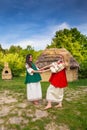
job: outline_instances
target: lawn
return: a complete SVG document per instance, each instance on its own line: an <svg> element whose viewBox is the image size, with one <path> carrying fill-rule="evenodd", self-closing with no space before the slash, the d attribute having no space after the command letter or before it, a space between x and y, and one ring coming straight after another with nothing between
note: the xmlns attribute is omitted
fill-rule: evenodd
<svg viewBox="0 0 87 130"><path fill-rule="evenodd" d="M31 103L27 101L26 96L26 86L24 83L24 77L13 78L12 80L4 80L0 79L0 130L87 130L87 86L87 79L81 79L77 81L73 82L70 82L68 86L65 90L64 98L63 103L63 108L59 108L59 109L54 107L48 110L44 110L45 104L46 106L46 101L45 99L47 87L49 86L49 83L47 82L41 82L43 97L43 98L39 105L37 106L35 106Z"/></svg>

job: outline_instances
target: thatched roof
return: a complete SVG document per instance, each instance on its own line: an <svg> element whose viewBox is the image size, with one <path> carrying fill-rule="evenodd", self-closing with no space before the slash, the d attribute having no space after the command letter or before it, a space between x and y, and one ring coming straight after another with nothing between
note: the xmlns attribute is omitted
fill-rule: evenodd
<svg viewBox="0 0 87 130"><path fill-rule="evenodd" d="M77 62L70 53L69 51L68 51L64 48L59 49L55 48L51 48L49 49L45 49L39 57L36 62L36 65L40 68L50 64L53 62L57 61L58 59L58 55L62 55L63 56L65 61L68 65L70 69L78 68L79 66L79 64Z"/></svg>

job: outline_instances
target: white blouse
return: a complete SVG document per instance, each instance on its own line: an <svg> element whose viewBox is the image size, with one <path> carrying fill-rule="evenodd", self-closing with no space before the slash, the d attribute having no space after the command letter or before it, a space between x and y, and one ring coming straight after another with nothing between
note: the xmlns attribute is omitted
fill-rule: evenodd
<svg viewBox="0 0 87 130"><path fill-rule="evenodd" d="M53 62L51 65L50 69L52 73L56 73L64 69L65 68L64 63L60 63L58 64L57 62Z"/></svg>
<svg viewBox="0 0 87 130"><path fill-rule="evenodd" d="M34 70L30 67L29 66L27 63L25 66L27 70L27 72L31 75L33 75L32 71Z"/></svg>

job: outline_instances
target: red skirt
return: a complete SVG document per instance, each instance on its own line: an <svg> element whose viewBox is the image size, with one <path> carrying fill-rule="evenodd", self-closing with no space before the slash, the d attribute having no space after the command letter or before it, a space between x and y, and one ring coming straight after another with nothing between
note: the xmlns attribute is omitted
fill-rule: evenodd
<svg viewBox="0 0 87 130"><path fill-rule="evenodd" d="M67 81L65 69L64 69L61 71L56 73L52 73L50 78L49 81L51 84L57 88L58 86L58 88L62 88L67 87L67 83L68 85Z"/></svg>

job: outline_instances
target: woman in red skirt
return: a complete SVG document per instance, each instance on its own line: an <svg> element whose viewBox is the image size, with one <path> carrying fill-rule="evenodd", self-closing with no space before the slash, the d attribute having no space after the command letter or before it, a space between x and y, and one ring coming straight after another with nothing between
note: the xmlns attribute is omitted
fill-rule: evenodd
<svg viewBox="0 0 87 130"><path fill-rule="evenodd" d="M43 68L44 69L48 68L49 67L52 73L49 80L50 84L50 85L47 90L46 99L48 102L46 108L45 106L45 110L51 108L52 106L52 102L56 102L57 104L55 107L57 108L62 107L62 103L64 94L63 92L65 87L67 87L67 83L66 72L65 73L66 67L63 56L59 55L58 57L58 61L56 62L54 62L50 65Z"/></svg>

